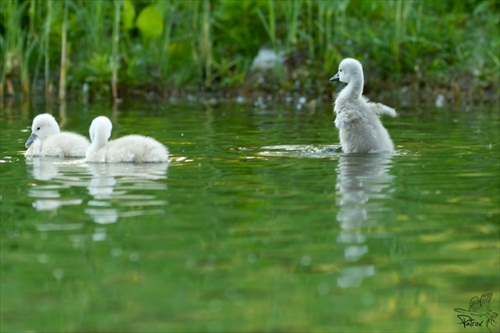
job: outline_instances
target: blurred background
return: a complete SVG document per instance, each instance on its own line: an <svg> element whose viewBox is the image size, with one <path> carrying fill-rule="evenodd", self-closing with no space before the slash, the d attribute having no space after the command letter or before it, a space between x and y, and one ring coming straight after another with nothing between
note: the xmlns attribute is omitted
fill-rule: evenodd
<svg viewBox="0 0 500 333"><path fill-rule="evenodd" d="M24 0L2 0L0 6L1 98L46 94L64 99L69 94L84 94L94 98L108 97L116 99L134 95L163 98L167 95L191 93L209 93L225 95L246 94L262 90L285 96L293 94L331 98L332 87L327 80L335 73L341 58L354 57L364 64L368 92L374 97L386 94L441 95L459 104L462 99L498 100L500 59L499 2L494 0L432 1L359 1L353 0L333 1L311 0L270 1L260 0L211 0L183 1L125 0L103 1L68 0L52 1Z"/></svg>
<svg viewBox="0 0 500 333"><path fill-rule="evenodd" d="M0 0L0 332L469 332L457 315L469 315L482 324L481 332L498 331L500 243L500 93L500 0L423 1L215 0L188 1L118 0ZM131 134L149 135L169 148L170 164L91 164L78 160L24 157L25 143L32 130L32 119L43 111L54 115L61 129L87 135L93 118L106 114L113 122L112 139ZM367 97L397 109L398 117L382 120L397 148L394 154L339 154L338 135L333 123L332 97L343 85L329 82L343 57L355 57L363 63Z"/></svg>

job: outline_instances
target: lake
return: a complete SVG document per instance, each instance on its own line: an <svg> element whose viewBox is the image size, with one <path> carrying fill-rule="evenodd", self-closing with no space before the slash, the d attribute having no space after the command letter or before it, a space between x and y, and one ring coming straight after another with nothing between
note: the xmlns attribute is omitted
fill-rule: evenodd
<svg viewBox="0 0 500 333"><path fill-rule="evenodd" d="M491 332L498 332L500 305L500 214L500 116L496 108L478 106L468 109L401 108L397 118L383 120L397 147L394 154L343 154L336 151L338 139L330 104L298 108L292 104L264 103L161 103L125 102L114 108L104 103L88 104L73 102L63 106L37 103L1 107L0 160L1 182L1 262L1 332ZM77 159L25 158L23 154L34 115L45 112L53 113L63 129L87 135L92 118L106 114L114 124L112 138L135 133L152 136L170 148L170 164L87 164Z"/></svg>

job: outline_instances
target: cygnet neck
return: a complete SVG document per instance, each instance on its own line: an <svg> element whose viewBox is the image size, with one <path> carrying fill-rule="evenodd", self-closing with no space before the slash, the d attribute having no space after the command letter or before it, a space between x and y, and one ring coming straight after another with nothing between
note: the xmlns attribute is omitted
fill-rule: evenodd
<svg viewBox="0 0 500 333"><path fill-rule="evenodd" d="M356 73L347 85L341 92L339 96L341 98L360 98L363 92L364 81L362 73Z"/></svg>
<svg viewBox="0 0 500 333"><path fill-rule="evenodd" d="M96 149L103 147L107 144L108 140L108 136L106 132L102 128L96 127L98 128L94 128L94 133L93 133L91 146L92 146Z"/></svg>

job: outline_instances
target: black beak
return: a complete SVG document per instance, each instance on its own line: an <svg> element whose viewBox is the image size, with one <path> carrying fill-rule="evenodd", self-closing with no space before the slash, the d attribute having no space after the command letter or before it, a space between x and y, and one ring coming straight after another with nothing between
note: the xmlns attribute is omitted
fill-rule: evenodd
<svg viewBox="0 0 500 333"><path fill-rule="evenodd" d="M339 81L339 75L338 73L336 74L331 78L330 79L331 82L338 81Z"/></svg>

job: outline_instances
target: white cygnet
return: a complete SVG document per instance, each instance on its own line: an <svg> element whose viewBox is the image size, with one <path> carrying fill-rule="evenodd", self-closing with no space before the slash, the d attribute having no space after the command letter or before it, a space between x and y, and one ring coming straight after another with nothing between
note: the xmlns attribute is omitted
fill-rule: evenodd
<svg viewBox="0 0 500 333"><path fill-rule="evenodd" d="M90 146L87 151L86 162L104 163L123 162L141 163L148 162L168 162L168 150L164 145L152 138L140 135L129 135L108 142L112 129L112 124L108 117L102 116L98 116L92 122L89 131L91 142Z"/></svg>
<svg viewBox="0 0 500 333"><path fill-rule="evenodd" d="M25 145L27 149L24 155L28 157L37 156L72 157L82 157L86 156L86 152L90 144L89 140L82 135L70 132L61 132L58 124L52 115L46 113L38 115L33 119L32 128L32 132Z"/></svg>
<svg viewBox="0 0 500 333"><path fill-rule="evenodd" d="M364 81L362 65L359 61L351 58L346 58L340 62L338 73L329 80L347 83L347 86L340 92L335 101L334 106L334 113L336 114L335 125L339 130L340 143L344 153L373 153L386 152L390 153L394 151L394 145L387 131L382 124L379 118L382 115L396 116L396 110L380 103L373 103L363 96L362 96Z"/></svg>

